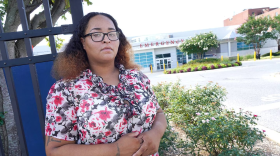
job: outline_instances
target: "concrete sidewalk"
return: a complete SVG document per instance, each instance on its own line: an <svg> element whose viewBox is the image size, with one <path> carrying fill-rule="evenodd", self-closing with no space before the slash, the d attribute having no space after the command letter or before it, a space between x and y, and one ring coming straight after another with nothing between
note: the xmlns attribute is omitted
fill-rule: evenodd
<svg viewBox="0 0 280 156"><path fill-rule="evenodd" d="M279 144L280 146L280 133L276 132L277 131L272 130L260 125L258 125L255 127L262 131L263 130L265 130L266 138L268 138L268 139L273 141Z"/></svg>

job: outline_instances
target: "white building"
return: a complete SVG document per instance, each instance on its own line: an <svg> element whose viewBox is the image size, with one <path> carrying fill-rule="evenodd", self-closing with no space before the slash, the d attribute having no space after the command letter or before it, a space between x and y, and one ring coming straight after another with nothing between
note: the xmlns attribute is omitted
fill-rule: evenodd
<svg viewBox="0 0 280 156"><path fill-rule="evenodd" d="M166 69L176 68L178 61L179 65L187 63L191 60L196 59L196 56L192 55L187 56L178 49L178 45L183 42L190 37L192 37L200 33L207 33L211 31L217 35L218 40L220 43L219 47L210 49L206 52L204 57L211 58L220 58L222 55L223 57L236 56L238 52L240 56L254 53L254 49L252 45L246 45L242 42L238 42L233 38L240 36L234 32L240 25L231 26L199 30L170 33L158 34L145 36L127 37L132 46L134 51L134 61L143 67L142 71L149 71L149 65L152 65L154 71L163 70L163 62ZM276 40L268 40L265 45L261 48L260 53L263 54L268 53L271 49L273 53L278 51L278 45ZM33 50L35 56L38 55L51 54L51 49L47 46L35 46ZM60 49L64 49L65 45ZM61 52L61 50L58 51Z"/></svg>
<svg viewBox="0 0 280 156"><path fill-rule="evenodd" d="M239 25L231 26L223 27L208 29L179 32L172 33L158 34L146 36L142 36L130 37L128 38L133 48L134 52L135 62L142 66L144 71L149 71L149 65L152 64L154 71L163 70L163 62L165 65L166 69L175 68L177 67L177 63L182 64L186 63L191 60L195 59L195 55L188 55L188 57L178 49L178 45L188 38L200 33L207 33L211 31L217 35L218 40L220 43L219 47L210 49L206 52L204 57L211 58L216 58L233 56L237 56L237 53L242 56L243 55L252 54L254 53L254 49L252 45L247 45L241 42L238 42L234 39L240 35L235 33L235 32ZM268 53L271 49L273 53L278 51L278 45L276 40L268 40L266 44L261 48L260 53L263 54Z"/></svg>

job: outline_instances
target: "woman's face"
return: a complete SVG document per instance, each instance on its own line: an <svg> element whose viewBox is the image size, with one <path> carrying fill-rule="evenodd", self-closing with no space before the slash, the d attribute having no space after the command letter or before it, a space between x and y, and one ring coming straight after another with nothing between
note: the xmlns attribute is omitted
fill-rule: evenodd
<svg viewBox="0 0 280 156"><path fill-rule="evenodd" d="M120 40L112 41L110 41L107 35L105 35L103 41L99 42L94 42L91 37L92 36L88 36L85 38L81 38L81 41L86 52L90 63L100 63L102 64L107 63L110 61L114 61L115 58L117 54ZM112 21L108 18L102 15L96 15L89 20L87 27L85 31L85 35L89 33L99 32L106 33L113 31L117 31Z"/></svg>

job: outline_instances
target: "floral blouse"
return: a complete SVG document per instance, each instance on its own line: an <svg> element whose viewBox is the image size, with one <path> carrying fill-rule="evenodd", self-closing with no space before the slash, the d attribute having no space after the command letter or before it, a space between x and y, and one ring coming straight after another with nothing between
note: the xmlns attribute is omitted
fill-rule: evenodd
<svg viewBox="0 0 280 156"><path fill-rule="evenodd" d="M75 79L69 81L59 80L52 86L47 97L45 127L45 135L68 141L74 141L78 144L95 144L112 143L118 140L123 135L132 132L137 132L142 133L151 129L156 116L156 111L160 108L150 85L150 79L140 71L132 69L125 69L123 65L116 65L120 72L119 77L120 82L117 86L105 84L102 78L92 73L91 70L87 69L79 76ZM154 156L158 155L157 152Z"/></svg>

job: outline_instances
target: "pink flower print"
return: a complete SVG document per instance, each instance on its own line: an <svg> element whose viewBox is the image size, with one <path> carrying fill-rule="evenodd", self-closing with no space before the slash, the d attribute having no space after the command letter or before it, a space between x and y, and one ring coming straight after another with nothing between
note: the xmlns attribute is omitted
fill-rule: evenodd
<svg viewBox="0 0 280 156"><path fill-rule="evenodd" d="M155 110L155 106L154 106L153 102L150 102L147 107L146 110L146 112L152 112L150 111Z"/></svg>
<svg viewBox="0 0 280 156"><path fill-rule="evenodd" d="M80 84L76 85L75 84L75 89L82 90L84 90L82 85Z"/></svg>
<svg viewBox="0 0 280 156"><path fill-rule="evenodd" d="M77 126L76 124L73 128L73 130L75 130L76 132L77 128Z"/></svg>
<svg viewBox="0 0 280 156"><path fill-rule="evenodd" d="M150 122L150 118L147 118L146 123L149 123Z"/></svg>
<svg viewBox="0 0 280 156"><path fill-rule="evenodd" d="M209 123L209 119L206 119L206 122Z"/></svg>
<svg viewBox="0 0 280 156"><path fill-rule="evenodd" d="M55 96L53 97L54 99L54 104L57 106L62 104L63 99L64 100L63 96L62 98L60 94L59 96Z"/></svg>
<svg viewBox="0 0 280 156"><path fill-rule="evenodd" d="M134 78L130 75L126 75L126 78L128 79L132 79Z"/></svg>
<svg viewBox="0 0 280 156"><path fill-rule="evenodd" d="M139 100L140 100L141 96L140 94L133 93L135 94L135 98Z"/></svg>
<svg viewBox="0 0 280 156"><path fill-rule="evenodd" d="M104 135L109 136L112 132L111 131L108 131L104 133L106 134Z"/></svg>
<svg viewBox="0 0 280 156"><path fill-rule="evenodd" d="M200 116L201 114L200 113L196 113L196 115Z"/></svg>
<svg viewBox="0 0 280 156"><path fill-rule="evenodd" d="M55 88L55 84L53 84L50 89L49 93L52 94Z"/></svg>
<svg viewBox="0 0 280 156"><path fill-rule="evenodd" d="M123 120L122 125L127 125L127 121L124 117Z"/></svg>
<svg viewBox="0 0 280 156"><path fill-rule="evenodd" d="M56 116L56 122L60 122L62 118L61 116Z"/></svg>
<svg viewBox="0 0 280 156"><path fill-rule="evenodd" d="M87 101L83 101L81 105L79 106L81 107L83 112L86 112L84 111L89 110L90 105Z"/></svg>
<svg viewBox="0 0 280 156"><path fill-rule="evenodd" d="M257 115L254 115L254 117L257 117Z"/></svg>
<svg viewBox="0 0 280 156"><path fill-rule="evenodd" d="M96 123L94 122L89 122L89 126L92 128L95 128L96 127Z"/></svg>
<svg viewBox="0 0 280 156"><path fill-rule="evenodd" d="M99 118L106 121L108 119L112 117L109 115L113 114L113 112L108 110L107 111L107 107L105 107L105 110L101 110L98 112L97 113L99 114Z"/></svg>
<svg viewBox="0 0 280 156"><path fill-rule="evenodd" d="M97 93L93 93L91 94L93 98L96 97L98 97L98 94Z"/></svg>
<svg viewBox="0 0 280 156"><path fill-rule="evenodd" d="M87 79L86 80L86 84L91 86L93 84L91 80Z"/></svg>
<svg viewBox="0 0 280 156"><path fill-rule="evenodd" d="M110 96L111 100L111 102L116 102L114 101L118 98L115 96Z"/></svg>
<svg viewBox="0 0 280 156"><path fill-rule="evenodd" d="M202 120L202 123L205 123L205 120Z"/></svg>
<svg viewBox="0 0 280 156"><path fill-rule="evenodd" d="M52 130L52 129L49 124L48 124L45 130L46 130L46 134L49 135L51 134Z"/></svg>
<svg viewBox="0 0 280 156"><path fill-rule="evenodd" d="M83 134L82 138L83 140L86 139L87 131L82 129L81 132L82 130L82 136Z"/></svg>

